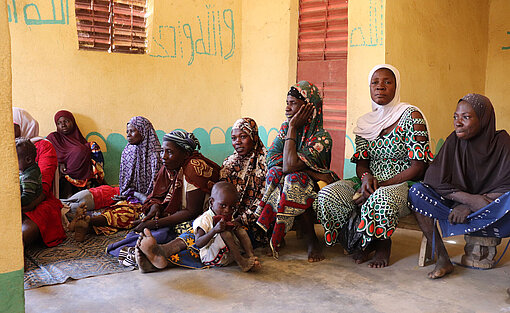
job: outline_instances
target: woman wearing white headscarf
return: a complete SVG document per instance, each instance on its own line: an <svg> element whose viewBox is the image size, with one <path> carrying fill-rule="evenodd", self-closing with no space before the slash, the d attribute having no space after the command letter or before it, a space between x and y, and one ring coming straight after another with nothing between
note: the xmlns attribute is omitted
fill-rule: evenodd
<svg viewBox="0 0 510 313"><path fill-rule="evenodd" d="M61 220L61 212L62 204L52 193L52 185L57 166L57 158L55 150L51 142L39 136L39 126L37 121L27 112L24 109L13 107L13 118L14 124L19 126L20 132L16 135L19 137L29 138L35 145L37 149L37 155L36 160L41 171L42 176L43 192L45 197L44 201L32 207L23 207L22 230L23 241L25 246L41 239L49 247L55 246L63 241L66 237Z"/></svg>
<svg viewBox="0 0 510 313"><path fill-rule="evenodd" d="M399 217L411 213L407 207L407 197L409 185L423 177L427 164L432 160L432 154L429 148L429 141L425 118L417 107L400 102L400 75L397 69L390 65L384 64L373 67L368 78L370 90L372 111L360 117L354 130L355 136L356 150L350 161L356 164L356 177L331 184L321 190L314 204L318 219L324 227L326 244L331 246L341 241L340 231L348 222L352 212L360 207L360 220L355 231L361 235L358 246L346 248L349 252L355 252L353 258L358 265L368 260L368 255L375 250L375 256L368 266L378 268L388 266L391 249L391 236L397 226Z"/></svg>

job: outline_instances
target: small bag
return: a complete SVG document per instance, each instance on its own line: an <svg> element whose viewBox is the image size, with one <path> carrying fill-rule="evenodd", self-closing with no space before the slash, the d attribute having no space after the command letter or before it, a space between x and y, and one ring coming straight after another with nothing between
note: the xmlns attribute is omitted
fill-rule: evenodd
<svg viewBox="0 0 510 313"><path fill-rule="evenodd" d="M347 223L341 228L340 233L340 242L344 249L350 254L354 253L357 250L361 248L362 237L363 235L362 233L357 231L358 226L361 221L361 215L360 208L357 208L351 212L351 215Z"/></svg>

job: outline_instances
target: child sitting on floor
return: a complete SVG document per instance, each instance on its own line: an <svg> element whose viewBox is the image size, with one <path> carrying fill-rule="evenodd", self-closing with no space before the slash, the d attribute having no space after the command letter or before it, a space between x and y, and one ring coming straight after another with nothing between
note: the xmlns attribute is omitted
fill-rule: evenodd
<svg viewBox="0 0 510 313"><path fill-rule="evenodd" d="M193 228L195 235L195 244L200 250L200 256L201 260L205 265L216 266L225 266L235 261L240 266L243 271L257 270L260 269L260 264L253 253L253 248L249 237L245 229L239 225L232 222L232 216L239 200L239 195L235 187L230 183L221 181L215 184L212 189L209 201L209 209L196 219L193 223ZM242 256L241 249L246 253L246 257Z"/></svg>
<svg viewBox="0 0 510 313"><path fill-rule="evenodd" d="M245 229L232 221L232 214L239 200L239 195L235 187L230 183L221 180L213 186L209 200L209 209L194 221L193 226L195 241L193 248L199 248L201 262L209 266L225 266L232 262L236 261L243 271L258 271L261 267L260 263L254 255L250 239ZM167 244L159 245L148 229L144 229L136 245L135 252L136 262L143 273L150 272L170 266L169 257L188 248L185 240L179 237ZM245 252L246 257L241 254L241 249Z"/></svg>
<svg viewBox="0 0 510 313"><path fill-rule="evenodd" d="M42 175L39 167L36 162L37 150L34 144L29 139L23 138L16 138L16 148L18 159L19 170L20 188L22 211L30 211L31 207L35 208L35 202L42 202L44 198L42 183Z"/></svg>

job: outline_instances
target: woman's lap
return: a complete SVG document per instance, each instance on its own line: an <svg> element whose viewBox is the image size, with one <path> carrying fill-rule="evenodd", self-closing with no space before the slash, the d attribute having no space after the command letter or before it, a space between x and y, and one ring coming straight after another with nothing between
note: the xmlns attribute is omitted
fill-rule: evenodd
<svg viewBox="0 0 510 313"><path fill-rule="evenodd" d="M443 237L465 234L469 234L477 236L496 237L502 238L510 236L510 214L508 214L510 207L510 191L504 194L484 208L470 214L465 224L451 224L448 220L448 216L452 210L453 202L448 200L441 196L432 188L424 184L419 183L412 186L409 191L409 199L411 209L427 217L437 219L442 231Z"/></svg>
<svg viewBox="0 0 510 313"><path fill-rule="evenodd" d="M407 195L408 191L407 183L388 186L378 188L367 200L361 209L361 222L357 230L364 233L363 246L366 246L373 239L386 239L391 236L398 223L398 217L409 214L409 210L407 207ZM355 182L348 180L341 180L325 187L320 191L314 206L318 217L325 230L325 238L326 244L331 245L336 243L340 230L350 218L351 213L356 207L352 198L355 192L354 188Z"/></svg>

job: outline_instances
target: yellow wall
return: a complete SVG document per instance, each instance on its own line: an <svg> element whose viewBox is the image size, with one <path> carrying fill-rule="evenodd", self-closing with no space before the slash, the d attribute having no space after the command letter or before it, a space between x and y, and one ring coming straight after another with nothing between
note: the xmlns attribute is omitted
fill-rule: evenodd
<svg viewBox="0 0 510 313"><path fill-rule="evenodd" d="M433 152L438 139L444 139L453 129L452 118L458 99L468 93L485 93L485 75L487 59L488 23L488 0L469 1L461 0L444 0L426 1L404 0L388 0L386 6L386 61L399 69L402 83L401 100L420 107L427 117L430 125ZM501 12L502 16L508 17L508 11Z"/></svg>
<svg viewBox="0 0 510 313"><path fill-rule="evenodd" d="M487 70L486 75L485 92L493 104L497 115L497 128L504 129L510 130L510 108L509 104L510 94L510 20L510 1L506 0L491 0L490 4L489 23Z"/></svg>
<svg viewBox="0 0 510 313"><path fill-rule="evenodd" d="M243 10L242 58L241 75L242 97L241 116L252 116L259 124L278 128L285 118L284 114L286 97L289 87L296 82L298 25L298 0L284 0L280 1L268 0L261 1L243 0ZM269 143L274 138L276 131L270 134Z"/></svg>
<svg viewBox="0 0 510 313"><path fill-rule="evenodd" d="M196 127L210 128L214 126L224 127L240 115L240 40L232 35L240 35L241 5L235 0L217 0L207 4L202 1L155 1L149 55L132 55L78 50L73 0L69 1L69 24L59 25L26 25L22 12L25 5L32 2L38 5L42 18L50 18L50 1L17 0L16 4L18 13L18 23L11 22L13 65L13 103L30 111L39 120L43 136L54 130L53 116L57 110L65 108L74 112L83 134L95 131L105 135L114 132L125 134L125 125L131 116L142 115L150 119L156 128L167 130L178 128L192 129ZM205 44L205 49L209 50L209 33L212 56L203 54L200 38ZM191 40L185 36L184 31L191 36L197 47L196 52L191 50ZM27 15L37 16L30 6ZM61 14L57 0L57 20ZM218 26L218 14L220 18L221 30ZM176 33L175 43L173 34L174 28ZM235 23L232 27L231 15ZM215 28L213 33L213 15Z"/></svg>
<svg viewBox="0 0 510 313"><path fill-rule="evenodd" d="M354 152L354 136L352 132L356 124L358 118L362 115L371 111L371 106L368 79L368 75L373 66L384 62L385 52L385 44L384 40L386 32L384 22L384 0L378 0L358 1L352 0L348 4L348 27L349 31L348 46L347 73L347 114L345 152L345 158L349 160ZM354 175L354 165L347 160L344 164L344 177L348 178Z"/></svg>
<svg viewBox="0 0 510 313"><path fill-rule="evenodd" d="M12 93L10 40L6 2L0 2L0 9L0 55L0 122L0 169L2 176L0 183L0 193L2 197L2 204L0 208L0 228L2 232L2 237L0 241L0 310L4 312L24 312L23 271L23 249L21 231L21 212L17 161L15 152L14 137L11 103Z"/></svg>
<svg viewBox="0 0 510 313"><path fill-rule="evenodd" d="M15 152L14 135L11 102L11 66L10 39L7 21L7 11L4 2L0 6L0 42L0 119L3 123L0 123L0 171L2 174L2 180L0 180L0 193L2 196L2 204L0 207L0 229L2 229L2 238L0 241L0 273L2 273L18 270L23 267L23 251L21 237L21 213L19 187L18 169L17 158Z"/></svg>

